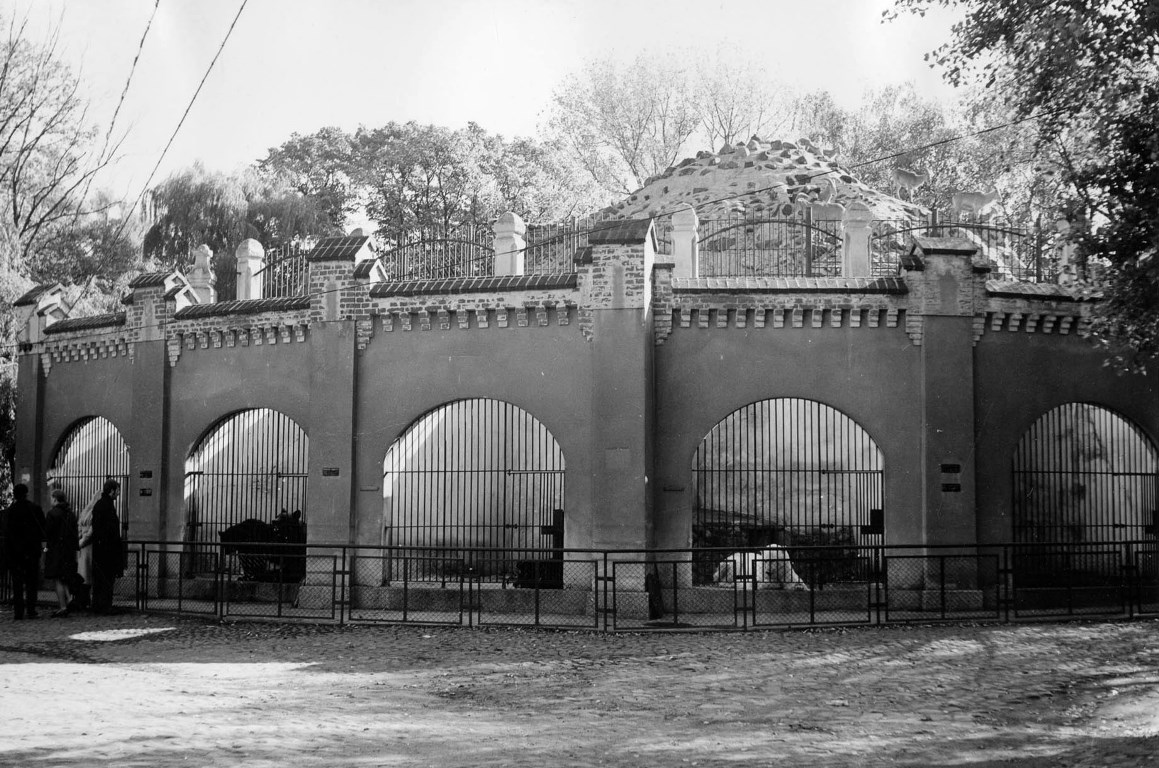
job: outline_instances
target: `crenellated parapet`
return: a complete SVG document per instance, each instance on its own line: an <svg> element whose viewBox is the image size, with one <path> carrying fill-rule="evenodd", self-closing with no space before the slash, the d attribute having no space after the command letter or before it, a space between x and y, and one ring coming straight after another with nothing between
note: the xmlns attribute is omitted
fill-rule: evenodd
<svg viewBox="0 0 1159 768"><path fill-rule="evenodd" d="M687 278L671 277L668 270L658 269L657 287L653 304L656 344L663 344L674 328L830 328L893 328L903 322L908 306L907 285L901 278Z"/></svg>
<svg viewBox="0 0 1159 768"><path fill-rule="evenodd" d="M410 281L378 284L370 288L373 313L360 333L359 346L363 349L377 330L387 333L399 331L460 330L557 325L568 326L576 316L578 274L562 274L499 276Z"/></svg>
<svg viewBox="0 0 1159 768"><path fill-rule="evenodd" d="M901 260L898 277L685 277L696 270L678 262L656 264L652 277L655 344L663 344L676 328L902 328L915 346L923 345L926 317L971 318L975 345L987 330L1067 334L1087 328L1092 299L1067 286L990 280L991 267L974 244L962 239L915 237L912 251Z"/></svg>
<svg viewBox="0 0 1159 768"><path fill-rule="evenodd" d="M310 297L290 297L283 298L254 299L189 306L177 312L167 329L166 338L170 366L176 365L184 350L271 346L306 342L310 320Z"/></svg>
<svg viewBox="0 0 1159 768"><path fill-rule="evenodd" d="M992 280L986 282L987 301L977 336L987 332L1017 332L1068 335L1081 335L1089 326L1094 298L1083 295L1079 291L1059 285L1006 282Z"/></svg>
<svg viewBox="0 0 1159 768"><path fill-rule="evenodd" d="M131 361L134 353L133 334L126 324L126 312L119 312L94 316L63 319L46 328L45 337L39 346L42 366L46 374L50 372L55 364L75 362L86 362L97 359L125 357Z"/></svg>

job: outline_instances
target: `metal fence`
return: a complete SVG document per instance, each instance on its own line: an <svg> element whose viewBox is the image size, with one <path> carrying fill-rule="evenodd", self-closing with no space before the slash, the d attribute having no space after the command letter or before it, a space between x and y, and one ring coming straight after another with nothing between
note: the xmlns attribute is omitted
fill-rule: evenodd
<svg viewBox="0 0 1159 768"><path fill-rule="evenodd" d="M72 507L79 513L87 503L99 494L106 480L115 479L121 484L123 503L129 503L127 494L130 459L128 446L115 426L104 417L93 417L75 425L60 444L52 467L47 474L48 483L63 490Z"/></svg>
<svg viewBox="0 0 1159 768"><path fill-rule="evenodd" d="M1004 622L1050 619L1159 617L1159 549L1154 538L1133 542L1052 543L1055 552L1076 554L1073 565L1094 551L1116 565L1113 578L1079 569L1061 571L1057 580L1044 584L1026 564L1038 545L867 547L858 556L867 559L861 570L831 566L851 556L841 547L790 548L788 553L802 582L788 585L767 582L762 575L770 563L754 549L751 565L719 583L693 585L690 572L699 550L562 550L558 560L559 579L516 582L501 575L484 576L470 567L462 550L413 555L388 547L266 545L271 560L301 558L303 578L292 582L246 581L236 558L217 547L211 572L192 575L184 559L192 555L187 543L138 541L129 543L128 571L117 583L116 599L119 606L152 612L211 617L241 617L310 622L549 627L614 631L685 629L723 630L971 621ZM428 557L460 558L463 566L454 576L438 579L404 578L387 583L382 579L386 559L409 561L402 573L430 572L418 561ZM0 602L11 597L3 575L0 579ZM473 557L488 559L482 550Z"/></svg>
<svg viewBox="0 0 1159 768"><path fill-rule="evenodd" d="M494 235L490 228L485 226L464 225L450 229L435 228L419 230L407 234L408 239L399 245L385 250L379 259L389 281L398 281L486 276L494 274Z"/></svg>
<svg viewBox="0 0 1159 768"><path fill-rule="evenodd" d="M815 220L807 213L802 219L764 218L751 215L737 215L721 218L706 218L699 223L699 273L705 277L767 276L771 277L840 276L842 268L841 221Z"/></svg>
<svg viewBox="0 0 1159 768"><path fill-rule="evenodd" d="M1079 572L1089 581L1099 574L1109 584L1118 578L1119 562L1114 547L1086 542L1114 542L1154 536L1159 498L1159 454L1139 428L1113 412L1091 404L1069 403L1047 412L1032 425L1019 442L1013 461L1013 535L1020 545L1018 569L1028 578L1050 585ZM1059 549L1057 542L1070 545Z"/></svg>
<svg viewBox="0 0 1159 768"><path fill-rule="evenodd" d="M588 244L588 233L586 229L581 229L577 221L563 224L529 224L526 231L525 262L525 274L549 274L570 273L575 270L575 253Z"/></svg>
<svg viewBox="0 0 1159 768"><path fill-rule="evenodd" d="M1043 230L1038 223L1031 226L1015 226L954 220L938 216L935 212L928 221L918 222L911 220L876 220L872 222L871 259L874 276L896 274L901 257L912 249L912 235L962 238L972 243L991 264L993 279L1038 283L1055 283L1059 276L1059 264L1055 254L1057 244L1053 236Z"/></svg>
<svg viewBox="0 0 1159 768"><path fill-rule="evenodd" d="M306 512L306 501L309 443L304 431L289 417L270 409L252 409L235 414L223 420L200 441L187 460L184 487L186 537L191 546L187 552L185 565L195 572L211 571L214 567L214 552L222 531L250 519L270 523L282 510Z"/></svg>
<svg viewBox="0 0 1159 768"><path fill-rule="evenodd" d="M265 265L260 272L262 279L262 296L267 298L278 297L296 297L308 295L309 279L309 266L306 256L312 249L295 244L272 249L266 254Z"/></svg>
<svg viewBox="0 0 1159 768"><path fill-rule="evenodd" d="M386 558L381 577L387 581L454 578L464 568L489 576L498 574L525 581L556 568L551 558L563 546L564 458L557 441L542 423L520 408L499 400L467 399L438 407L412 425L387 451L383 465L384 543L398 548L399 559ZM462 547L469 555L458 555L455 547Z"/></svg>
<svg viewBox="0 0 1159 768"><path fill-rule="evenodd" d="M857 550L863 546L883 543L883 458L879 448L865 430L846 415L823 403L799 398L779 398L752 403L725 417L706 435L694 455L692 465L696 504L693 517L692 544L700 550L693 569L693 584L709 582L725 560L714 556L714 548L827 545ZM836 567L836 563L827 561L825 567Z"/></svg>

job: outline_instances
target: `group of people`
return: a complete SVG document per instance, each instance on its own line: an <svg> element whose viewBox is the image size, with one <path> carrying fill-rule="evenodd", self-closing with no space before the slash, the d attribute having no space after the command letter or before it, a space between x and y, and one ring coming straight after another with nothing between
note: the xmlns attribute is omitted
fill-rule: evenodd
<svg viewBox="0 0 1159 768"><path fill-rule="evenodd" d="M67 617L71 611L89 609L98 613L108 613L112 607L115 580L124 573L125 554L116 507L120 484L109 478L78 515L74 512L64 491L58 487L51 490L52 505L47 514L28 498L29 488L22 483L13 487L15 501L0 514L0 537L6 566L11 578L15 620L37 617L38 591L42 578L54 581L58 609L52 612L53 617ZM43 554L43 575L40 569Z"/></svg>

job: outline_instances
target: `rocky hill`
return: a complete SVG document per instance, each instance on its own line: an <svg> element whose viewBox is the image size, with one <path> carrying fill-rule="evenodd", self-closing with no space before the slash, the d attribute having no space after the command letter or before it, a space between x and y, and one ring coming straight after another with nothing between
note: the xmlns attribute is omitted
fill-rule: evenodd
<svg viewBox="0 0 1159 768"><path fill-rule="evenodd" d="M880 219L911 219L926 216L926 210L864 185L849 169L837 162L832 151L818 147L806 139L795 142L762 140L755 136L746 143L724 146L716 153L702 151L646 181L645 185L622 202L601 211L596 218L610 220L666 216L686 204L693 206L701 218L720 217L735 213L744 213L773 218L791 218L801 214L811 204L839 204L847 207L855 200L861 201Z"/></svg>

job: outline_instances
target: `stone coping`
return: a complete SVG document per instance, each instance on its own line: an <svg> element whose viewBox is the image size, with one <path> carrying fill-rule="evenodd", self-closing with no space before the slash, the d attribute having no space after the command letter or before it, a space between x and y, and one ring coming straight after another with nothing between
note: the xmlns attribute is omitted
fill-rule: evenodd
<svg viewBox="0 0 1159 768"><path fill-rule="evenodd" d="M549 289L575 289L578 285L578 275L574 273L558 273L554 274L471 277L402 281L376 285L370 288L370 298L385 298L402 296L431 295L469 293L481 293Z"/></svg>
<svg viewBox="0 0 1159 768"><path fill-rule="evenodd" d="M190 305L179 310L174 314L174 320L181 320L220 316L257 314L265 312L300 310L309 310L311 301L310 296L299 296L297 297L279 297L230 301L207 304Z"/></svg>
<svg viewBox="0 0 1159 768"><path fill-rule="evenodd" d="M56 334L88 330L107 327L124 325L126 321L126 313L121 312L65 319L59 321L45 328L45 334Z"/></svg>
<svg viewBox="0 0 1159 768"><path fill-rule="evenodd" d="M903 278L893 277L868 278L864 277L847 278L837 277L700 277L696 278L672 278L672 288L673 292L798 293L835 293L900 295L909 292Z"/></svg>
<svg viewBox="0 0 1159 768"><path fill-rule="evenodd" d="M1026 299L1041 299L1077 302L1099 300L1099 295L1084 295L1077 290L1049 283L1032 283L1013 281L987 280L986 285L987 293L992 296Z"/></svg>

